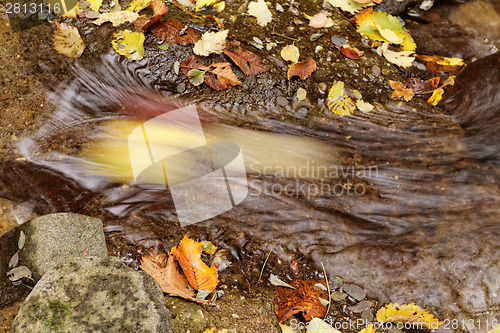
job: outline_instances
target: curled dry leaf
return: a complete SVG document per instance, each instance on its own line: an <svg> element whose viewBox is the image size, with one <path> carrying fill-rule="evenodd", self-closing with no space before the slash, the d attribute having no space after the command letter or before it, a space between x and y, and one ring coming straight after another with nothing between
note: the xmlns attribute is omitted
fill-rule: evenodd
<svg viewBox="0 0 500 333"><path fill-rule="evenodd" d="M179 245L171 250L171 253L177 261L178 261L192 288L196 290L213 290L217 287L218 281L218 272L213 264L210 268L201 260L202 244L185 236L180 242Z"/></svg>
<svg viewBox="0 0 500 333"><path fill-rule="evenodd" d="M114 12L104 13L100 15L98 19L93 22L95 24L99 26L106 22L111 22L114 27L115 27L127 22L133 23L134 22L139 18L138 14L132 11L117 11L119 12Z"/></svg>
<svg viewBox="0 0 500 333"><path fill-rule="evenodd" d="M299 49L294 45L286 45L281 51L281 57L286 61L290 61L293 63L297 63L300 56L300 54Z"/></svg>
<svg viewBox="0 0 500 333"><path fill-rule="evenodd" d="M271 274L269 279L271 284L275 286L280 286L289 288L294 289L296 288L287 283L283 281L277 276L273 274Z"/></svg>
<svg viewBox="0 0 500 333"><path fill-rule="evenodd" d="M152 26L150 30L155 36L164 41L168 43L177 45L186 46L190 44L194 44L200 39L199 35L195 31L195 30L189 27L187 28L180 22L174 18L169 18L163 22L158 23Z"/></svg>
<svg viewBox="0 0 500 333"><path fill-rule="evenodd" d="M193 49L194 53L201 56L207 56L212 53L221 54L225 48L226 40L229 30L225 30L218 32L206 32L202 35L201 39L197 41Z"/></svg>
<svg viewBox="0 0 500 333"><path fill-rule="evenodd" d="M315 15L310 18L309 26L315 28L326 28L331 27L334 25L334 21L330 18L328 17L326 13L322 12Z"/></svg>
<svg viewBox="0 0 500 333"><path fill-rule="evenodd" d="M187 60L182 63L181 66L183 72L187 77L189 71L193 69L197 69L205 71L204 76L204 82L212 88L216 90L223 90L228 88L232 86L241 84L241 83L236 76L232 71L229 63L217 63L206 66L201 62L201 56L190 56Z"/></svg>
<svg viewBox="0 0 500 333"><path fill-rule="evenodd" d="M77 28L64 23L56 23L56 29L53 40L54 48L57 52L66 56L71 57L77 58L81 56L84 51L85 47L86 47L79 33Z"/></svg>
<svg viewBox="0 0 500 333"><path fill-rule="evenodd" d="M158 283L162 289L163 292L171 296L176 296L201 304L205 304L209 301L194 298L195 292L187 287L188 283L185 276L180 273L177 267L175 260L172 256L168 256L164 253L159 253L157 254L148 254L142 257L139 267L145 272L153 277Z"/></svg>
<svg viewBox="0 0 500 333"><path fill-rule="evenodd" d="M328 293L314 286L316 283L324 283L324 280L303 280L299 279L291 282L290 285L297 289L293 289L282 287L277 288L275 295L275 299L274 303L275 307L275 312L278 317L279 322L283 321L293 314L302 312L305 320L308 321L314 317L321 318L326 314L327 308L321 304L319 298L328 299Z"/></svg>
<svg viewBox="0 0 500 333"><path fill-rule="evenodd" d="M310 57L304 61L297 63L293 64L289 69L287 75L287 76L289 80L294 76L298 76L303 80L310 76L313 71L317 68L316 62Z"/></svg>
<svg viewBox="0 0 500 333"><path fill-rule="evenodd" d="M255 75L259 73L266 72L268 69L259 56L247 50L240 48L230 50L225 50L224 53L226 55L242 70L245 75Z"/></svg>
<svg viewBox="0 0 500 333"><path fill-rule="evenodd" d="M153 0L149 5L153 10L153 17L146 17L142 16L138 18L135 22L134 26L136 31L144 33L148 30L150 26L159 21L169 10L164 1L162 0Z"/></svg>

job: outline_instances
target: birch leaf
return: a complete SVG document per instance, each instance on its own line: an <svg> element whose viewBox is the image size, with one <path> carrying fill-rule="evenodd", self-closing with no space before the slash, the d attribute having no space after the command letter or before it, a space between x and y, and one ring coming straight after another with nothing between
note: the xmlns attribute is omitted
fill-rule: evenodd
<svg viewBox="0 0 500 333"><path fill-rule="evenodd" d="M248 11L249 15L256 17L259 25L264 27L265 26L270 22L272 21L272 14L264 0L259 0L255 2L251 2L248 6Z"/></svg>
<svg viewBox="0 0 500 333"><path fill-rule="evenodd" d="M93 11L98 12L101 6L103 1L101 0L86 0L90 2L90 7Z"/></svg>
<svg viewBox="0 0 500 333"><path fill-rule="evenodd" d="M149 6L152 1L153 0L132 0L134 1L130 2L129 8L127 8L128 11L132 11L137 13Z"/></svg>
<svg viewBox="0 0 500 333"><path fill-rule="evenodd" d="M144 48L143 44L145 39L144 33L134 32L127 30L122 31L114 34L115 39L112 41L112 45L116 52L132 60L141 60L144 56Z"/></svg>
<svg viewBox="0 0 500 333"><path fill-rule="evenodd" d="M332 86L329 92L327 101L327 105L330 110L335 113L341 116L341 117L347 115L352 114L356 108L356 106L353 101L345 92L344 86L344 82L340 81L336 81Z"/></svg>
<svg viewBox="0 0 500 333"><path fill-rule="evenodd" d="M105 13L101 14L99 18L93 22L95 24L99 26L106 22L111 22L114 27L118 26L124 23L128 22L132 23L136 21L139 16L138 14L132 11L116 11L118 12L113 12Z"/></svg>
<svg viewBox="0 0 500 333"><path fill-rule="evenodd" d="M291 61L292 63L296 63L298 60L300 56L300 53L298 48L294 45L286 45L281 51L281 57L286 61Z"/></svg>
<svg viewBox="0 0 500 333"><path fill-rule="evenodd" d="M56 23L57 29L54 34L53 42L54 44L54 49L59 53L69 57L77 58L81 56L84 51L85 47L86 47L79 33L77 28L64 23Z"/></svg>
<svg viewBox="0 0 500 333"><path fill-rule="evenodd" d="M432 329L431 324L432 325L439 321L431 314L426 310L421 308L414 303L399 305L398 303L390 304L386 305L377 311L376 317L378 322L391 322L412 323L416 323L420 324L425 328Z"/></svg>
<svg viewBox="0 0 500 333"><path fill-rule="evenodd" d="M193 52L198 55L207 56L212 53L221 54L225 48L226 40L229 30L225 30L218 32L206 32L202 35L201 39L197 41L193 49Z"/></svg>

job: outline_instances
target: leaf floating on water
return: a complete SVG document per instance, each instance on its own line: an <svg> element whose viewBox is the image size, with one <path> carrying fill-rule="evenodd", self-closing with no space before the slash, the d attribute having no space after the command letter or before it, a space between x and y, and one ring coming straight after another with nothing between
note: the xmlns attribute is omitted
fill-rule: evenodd
<svg viewBox="0 0 500 333"><path fill-rule="evenodd" d="M328 17L326 13L322 12L315 15L310 18L309 26L315 28L328 28L333 26L334 25L334 21L330 18Z"/></svg>
<svg viewBox="0 0 500 333"><path fill-rule="evenodd" d="M407 88L402 82L398 81L388 80L388 82L392 89L394 89L393 94L392 92L391 98L396 98L403 97L406 101L410 101L413 97L415 95L413 90L411 88Z"/></svg>
<svg viewBox="0 0 500 333"><path fill-rule="evenodd" d="M208 301L195 298L195 293L187 287L188 283L185 276L180 273L177 267L175 260L172 256L168 256L164 253L157 254L149 254L142 257L139 267L145 272L153 277L159 284L163 292L171 296L176 296L201 304L206 304Z"/></svg>
<svg viewBox="0 0 500 333"><path fill-rule="evenodd" d="M185 236L180 242L179 245L171 250L171 253L179 263L185 274L192 288L196 290L214 290L217 286L218 282L218 273L214 265L209 268L201 259L202 244Z"/></svg>
<svg viewBox="0 0 500 333"><path fill-rule="evenodd" d="M165 41L169 44L173 44L177 45L186 46L191 44L195 44L200 38L194 29L186 26L177 20L173 18L169 18L163 22L154 25L149 29L154 35L163 41Z"/></svg>
<svg viewBox="0 0 500 333"><path fill-rule="evenodd" d="M12 257L9 262L9 268L11 268L17 266L19 262L19 252L16 252Z"/></svg>
<svg viewBox="0 0 500 333"><path fill-rule="evenodd" d="M20 250L24 247L26 238L25 235L26 234L22 231L20 231L20 233L18 241L18 249Z"/></svg>
<svg viewBox="0 0 500 333"><path fill-rule="evenodd" d="M369 38L376 41L391 43L400 45L403 51L413 51L416 49L416 45L411 35L401 24L401 23L397 17L381 12L374 12L369 10L363 12L356 16L356 22L358 26L357 31L360 33L364 34Z"/></svg>
<svg viewBox="0 0 500 333"><path fill-rule="evenodd" d="M428 99L428 103L432 104L432 105L436 106L442 98L444 92L445 91L441 88L434 90L431 97Z"/></svg>
<svg viewBox="0 0 500 333"><path fill-rule="evenodd" d="M115 50L118 54L122 55L132 60L141 60L144 56L144 48L143 44L145 39L144 33L134 32L127 30L122 31L114 34L115 39L112 41L112 45Z"/></svg>
<svg viewBox="0 0 500 333"><path fill-rule="evenodd" d="M341 333L341 332L335 329L329 324L319 318L314 318L309 322L308 327L306 333Z"/></svg>
<svg viewBox="0 0 500 333"><path fill-rule="evenodd" d="M281 57L286 61L290 61L294 63L298 62L300 55L299 49L294 45L286 45L281 51Z"/></svg>
<svg viewBox="0 0 500 333"><path fill-rule="evenodd" d="M298 76L303 80L310 76L313 71L317 68L316 62L310 57L304 61L297 63L293 64L289 69L287 73L287 76L289 80L294 76Z"/></svg>
<svg viewBox="0 0 500 333"><path fill-rule="evenodd" d="M289 288L294 289L296 288L287 283L283 281L277 276L273 274L271 274L269 279L271 284L275 286L280 286Z"/></svg>
<svg viewBox="0 0 500 333"><path fill-rule="evenodd" d="M365 8L369 6L373 6L374 4L373 2L367 3L360 3L356 2L353 0L327 0L329 4L333 6L341 9L352 14L354 14Z"/></svg>
<svg viewBox="0 0 500 333"><path fill-rule="evenodd" d="M149 5L153 11L153 16L149 17L141 16L136 20L134 26L136 31L144 33L155 23L159 21L169 10L164 1L162 0L153 0Z"/></svg>
<svg viewBox="0 0 500 333"><path fill-rule="evenodd" d="M344 86L344 82L340 81L336 81L332 86L329 92L327 100L327 105L330 110L340 116L343 116L351 114L356 110L356 106L352 99L345 92Z"/></svg>
<svg viewBox="0 0 500 333"><path fill-rule="evenodd" d="M386 305L377 311L376 317L379 322L411 323L416 323L420 324L425 328L431 329L431 325L435 325L439 322L435 317L426 310L421 308L414 303L399 305L398 303L390 304Z"/></svg>
<svg viewBox="0 0 500 333"><path fill-rule="evenodd" d="M56 23L57 30L55 31L53 40L54 48L57 52L66 56L76 58L80 57L84 51L86 47L79 33L77 28L64 23Z"/></svg>
<svg viewBox="0 0 500 333"><path fill-rule="evenodd" d="M197 41L193 49L194 53L201 56L207 56L212 53L221 54L225 48L226 40L229 30L224 30L219 32L205 32L199 41Z"/></svg>
<svg viewBox="0 0 500 333"><path fill-rule="evenodd" d="M104 13L100 15L100 17L96 20L93 23L99 26L106 22L111 22L114 27L115 27L127 22L132 23L136 21L139 17L140 16L136 13L132 11L118 11L116 12Z"/></svg>
<svg viewBox="0 0 500 333"><path fill-rule="evenodd" d="M259 0L255 2L250 2L248 6L248 14L257 18L257 21L259 25L265 27L268 23L272 21L272 14L264 0Z"/></svg>
<svg viewBox="0 0 500 333"><path fill-rule="evenodd" d="M12 269L8 272L7 273L7 277L8 277L10 281L16 281L23 278L31 278L31 271L28 267L24 266L20 266Z"/></svg>
<svg viewBox="0 0 500 333"><path fill-rule="evenodd" d="M245 75L255 75L267 71L268 69L259 56L250 51L240 48L230 50L225 50L224 53L226 55L242 70Z"/></svg>

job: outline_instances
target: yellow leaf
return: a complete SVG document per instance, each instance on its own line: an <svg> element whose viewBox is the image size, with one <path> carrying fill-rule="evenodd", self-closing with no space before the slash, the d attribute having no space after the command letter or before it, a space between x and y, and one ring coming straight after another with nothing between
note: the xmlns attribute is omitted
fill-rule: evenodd
<svg viewBox="0 0 500 333"><path fill-rule="evenodd" d="M129 8L127 8L127 11L132 11L137 13L149 6L152 1L153 0L134 0L129 4Z"/></svg>
<svg viewBox="0 0 500 333"><path fill-rule="evenodd" d="M173 248L170 252L179 263L191 286L196 290L214 290L217 286L218 282L218 273L214 265L209 268L201 259L202 245L201 243L187 237L187 234L181 241L178 246Z"/></svg>
<svg viewBox="0 0 500 333"><path fill-rule="evenodd" d="M362 329L359 333L376 333L376 329L374 329L372 324L371 324L366 327L367 328Z"/></svg>
<svg viewBox="0 0 500 333"><path fill-rule="evenodd" d="M86 0L90 2L90 7L93 11L98 12L100 8L102 5L103 0ZM63 1L65 0L61 0Z"/></svg>
<svg viewBox="0 0 500 333"><path fill-rule="evenodd" d="M282 331L282 333L295 333L297 332L290 327L284 324L280 323L279 324L279 325Z"/></svg>
<svg viewBox="0 0 500 333"><path fill-rule="evenodd" d="M344 83L341 81L337 81L339 82L334 83L328 94L327 105L331 111L341 116L352 114L356 108L356 106L352 100L349 96L345 94L344 87Z"/></svg>
<svg viewBox="0 0 500 333"><path fill-rule="evenodd" d="M412 66L415 57L411 57L410 55L413 54L413 51L402 51L398 52L392 51L388 49L389 43L384 43L384 45L380 48L382 49L382 53L386 59L390 62L395 64L401 67L406 68Z"/></svg>
<svg viewBox="0 0 500 333"><path fill-rule="evenodd" d="M340 8L344 11L346 11L352 14L354 14L358 12L362 9L371 6L376 5L373 3L367 3L365 4L356 2L352 0L327 0L328 2L331 6Z"/></svg>
<svg viewBox="0 0 500 333"><path fill-rule="evenodd" d="M426 310L421 308L414 303L400 305L397 303L386 305L377 311L376 317L379 322L412 323L418 324L426 328L432 328L432 326L440 323L435 317Z"/></svg>
<svg viewBox="0 0 500 333"><path fill-rule="evenodd" d="M272 21L272 14L269 9L265 1L263 0L257 0L259 1L249 3L248 8L248 14L257 18L257 21L259 25L264 27L265 26L270 22Z"/></svg>
<svg viewBox="0 0 500 333"><path fill-rule="evenodd" d="M127 30L125 30L114 34L115 39L112 41L112 45L116 52L132 60L141 60L144 55L144 49L143 45L145 38L144 34Z"/></svg>
<svg viewBox="0 0 500 333"><path fill-rule="evenodd" d="M281 57L286 61L292 61L290 62L295 63L299 60L300 54L299 49L294 45L286 45L281 51Z"/></svg>
<svg viewBox="0 0 500 333"><path fill-rule="evenodd" d="M371 104L362 100L357 100L356 103L357 108L361 111L365 113L367 113L371 112L374 108L375 107Z"/></svg>
<svg viewBox="0 0 500 333"><path fill-rule="evenodd" d="M139 16L138 14L132 11L118 11L116 12L104 13L100 15L98 19L93 22L95 24L99 26L105 22L111 22L114 27L118 26L126 22L130 22L131 23L135 22Z"/></svg>
<svg viewBox="0 0 500 333"><path fill-rule="evenodd" d="M60 23L60 24L56 22L57 30L55 31L53 40L54 48L57 52L66 56L71 57L77 58L81 56L86 46L85 45L79 33L77 28L64 23Z"/></svg>
<svg viewBox="0 0 500 333"><path fill-rule="evenodd" d="M228 333L228 330L227 329L219 330L216 328L211 328L206 330L202 333Z"/></svg>
<svg viewBox="0 0 500 333"><path fill-rule="evenodd" d="M341 332L335 329L330 325L319 318L314 318L308 323L308 328L306 333L341 333Z"/></svg>
<svg viewBox="0 0 500 333"><path fill-rule="evenodd" d="M389 29L385 29L375 22L376 27L381 35L388 41L391 43L395 44L399 44L403 43L404 39L400 37L393 31Z"/></svg>
<svg viewBox="0 0 500 333"><path fill-rule="evenodd" d="M193 51L196 55L207 56L212 53L221 54L225 48L226 40L229 30L224 30L219 32L205 32L202 36L200 40L198 40L194 46Z"/></svg>
<svg viewBox="0 0 500 333"><path fill-rule="evenodd" d="M427 62L433 62L440 65L453 66L463 66L464 64L463 59L460 58L450 57L432 56L424 55L420 55L418 58Z"/></svg>
<svg viewBox="0 0 500 333"><path fill-rule="evenodd" d="M76 12L79 7L78 2L77 5L76 5L68 11L64 11L66 12L61 16L66 17L70 17L77 18L77 14ZM64 8L63 10L65 10ZM64 1L63 2L64 4Z"/></svg>
<svg viewBox="0 0 500 333"><path fill-rule="evenodd" d="M196 0L196 11L203 7L207 7L213 4L214 4L220 0Z"/></svg>
<svg viewBox="0 0 500 333"><path fill-rule="evenodd" d="M435 106L438 104L441 99L444 92L445 91L441 88L434 90L431 96L428 100L428 104L429 103Z"/></svg>
<svg viewBox="0 0 500 333"><path fill-rule="evenodd" d="M497 326L493 329L488 331L487 333L500 333L500 327L499 325L495 325Z"/></svg>

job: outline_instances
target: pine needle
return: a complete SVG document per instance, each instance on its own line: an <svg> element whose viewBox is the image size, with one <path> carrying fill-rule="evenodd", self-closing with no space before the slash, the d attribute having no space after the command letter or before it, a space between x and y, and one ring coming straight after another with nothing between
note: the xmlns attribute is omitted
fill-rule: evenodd
<svg viewBox="0 0 500 333"><path fill-rule="evenodd" d="M322 262L321 261L321 266L322 266L325 277L326 285L328 293L328 297L329 297L328 301L329 301L326 314L327 315L330 309L331 302L331 298L330 289L329 283L325 268Z"/></svg>
<svg viewBox="0 0 500 333"><path fill-rule="evenodd" d="M271 253L272 253L272 250L270 250L265 260L261 270L259 278L257 284L259 283L263 274L264 269L266 265Z"/></svg>

